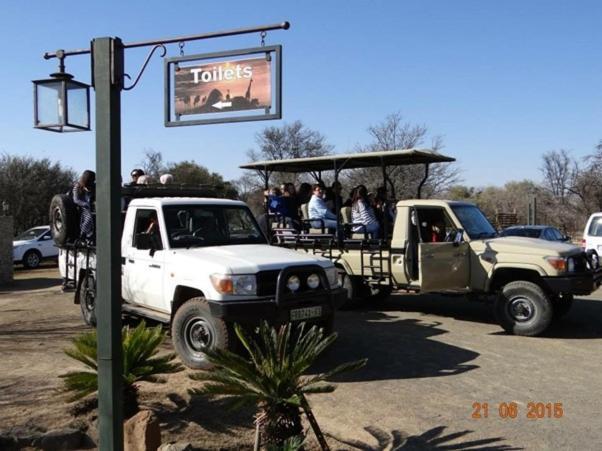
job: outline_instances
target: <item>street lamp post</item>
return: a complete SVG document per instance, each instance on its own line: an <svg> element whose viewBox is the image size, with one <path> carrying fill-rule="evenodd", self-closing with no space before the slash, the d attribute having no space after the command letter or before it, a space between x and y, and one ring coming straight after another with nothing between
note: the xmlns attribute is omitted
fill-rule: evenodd
<svg viewBox="0 0 602 451"><path fill-rule="evenodd" d="M118 38L103 37L94 39L90 48L67 51L61 50L43 55L45 59L59 58L59 72L50 79L34 81L34 127L59 132L89 130L89 107L77 107L78 112L87 111L87 121L73 122L73 102L69 102L70 90L84 89L87 85L73 80L69 74L64 74L64 57L76 55L91 54L93 85L96 95L95 117L96 127L96 182L97 186L96 205L96 297L98 348L98 368L99 450L123 450L123 434L122 357L121 330L121 169L121 91L132 89L138 81L155 49L166 44L270 31L290 28L289 22L277 24L209 33L125 44ZM124 52L126 48L133 48L153 46L141 71L132 86L124 88ZM39 119L41 110L55 112L57 116L47 124ZM39 87L51 89L51 95L39 96ZM70 97L89 100L89 93Z"/></svg>

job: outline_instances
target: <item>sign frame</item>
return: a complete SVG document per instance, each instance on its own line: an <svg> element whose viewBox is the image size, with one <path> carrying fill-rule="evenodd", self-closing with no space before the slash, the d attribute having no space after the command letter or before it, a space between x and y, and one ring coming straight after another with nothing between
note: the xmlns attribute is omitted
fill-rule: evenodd
<svg viewBox="0 0 602 451"><path fill-rule="evenodd" d="M226 51L173 57L164 59L164 127L171 127L228 123L282 119L282 45L273 45ZM172 102L174 98L172 94L172 75L177 65L182 62L209 60L231 57L251 55L258 55L263 54L272 58L274 62L273 85L273 104L271 108L272 112L261 114L251 114L222 117L215 117L204 119L183 120L172 113ZM211 114L220 114L218 111Z"/></svg>

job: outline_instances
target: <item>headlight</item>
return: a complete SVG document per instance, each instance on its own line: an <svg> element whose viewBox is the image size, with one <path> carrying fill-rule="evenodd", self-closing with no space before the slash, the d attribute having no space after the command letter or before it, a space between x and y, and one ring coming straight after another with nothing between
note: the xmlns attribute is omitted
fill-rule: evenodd
<svg viewBox="0 0 602 451"><path fill-rule="evenodd" d="M328 280L330 287L331 288L339 288L340 286L340 282L339 280L337 268L333 266L334 267L326 268L325 270L326 276Z"/></svg>
<svg viewBox="0 0 602 451"><path fill-rule="evenodd" d="M318 275L314 273L310 274L307 279L307 284L310 289L315 289L319 287L320 283L320 279Z"/></svg>
<svg viewBox="0 0 602 451"><path fill-rule="evenodd" d="M573 258L568 258L567 261L567 271L570 272L574 272L575 270L575 262Z"/></svg>
<svg viewBox="0 0 602 451"><path fill-rule="evenodd" d="M244 295L256 295L257 287L256 279L255 275L232 275L213 274L210 277L212 283L217 292L221 294Z"/></svg>
<svg viewBox="0 0 602 451"><path fill-rule="evenodd" d="M298 276L294 275L293 275L288 278L288 279L286 284L288 289L293 292L297 291L300 287L300 280Z"/></svg>
<svg viewBox="0 0 602 451"><path fill-rule="evenodd" d="M565 258L557 256L548 256L550 257L545 257L545 260L555 269L559 272L565 272L567 269L567 261Z"/></svg>

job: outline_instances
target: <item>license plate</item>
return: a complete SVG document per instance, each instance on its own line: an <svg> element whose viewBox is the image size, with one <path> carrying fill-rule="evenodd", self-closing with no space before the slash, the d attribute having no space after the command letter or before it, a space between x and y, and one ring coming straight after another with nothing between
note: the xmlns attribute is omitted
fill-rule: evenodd
<svg viewBox="0 0 602 451"><path fill-rule="evenodd" d="M290 312L290 321L298 321L313 318L320 317L322 314L322 306L314 306L316 307L311 307L296 309L292 309Z"/></svg>

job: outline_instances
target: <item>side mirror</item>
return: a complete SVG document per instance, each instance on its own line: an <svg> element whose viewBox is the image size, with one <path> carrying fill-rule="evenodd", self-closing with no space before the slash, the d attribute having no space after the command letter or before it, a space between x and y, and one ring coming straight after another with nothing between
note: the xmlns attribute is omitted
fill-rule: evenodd
<svg viewBox="0 0 602 451"><path fill-rule="evenodd" d="M51 240L52 238L52 236L48 235L44 235L42 238L43 241Z"/></svg>
<svg viewBox="0 0 602 451"><path fill-rule="evenodd" d="M567 235L564 235L563 237L563 241L567 241L565 242L571 241L571 237Z"/></svg>
<svg viewBox="0 0 602 451"><path fill-rule="evenodd" d="M150 235L145 233L139 233L137 234L136 235L136 248L140 250L150 250L152 251L154 246Z"/></svg>
<svg viewBox="0 0 602 451"><path fill-rule="evenodd" d="M453 242L455 246L458 246L462 241L463 243L463 236L464 230L462 229L457 229L453 238Z"/></svg>

